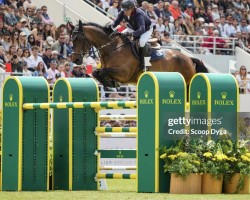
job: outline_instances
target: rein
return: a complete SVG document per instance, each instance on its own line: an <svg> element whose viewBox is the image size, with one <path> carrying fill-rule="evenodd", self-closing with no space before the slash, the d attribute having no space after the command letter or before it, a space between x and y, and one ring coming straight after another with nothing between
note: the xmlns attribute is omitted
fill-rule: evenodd
<svg viewBox="0 0 250 200"><path fill-rule="evenodd" d="M98 54L100 58L102 57L100 53L103 49L109 46L115 41L116 41L116 40L115 36L111 41L99 47L94 47L97 49L93 51L95 52L93 53L98 53ZM72 32L77 34L76 35L73 39L73 41L78 37L80 37L80 39L86 40L90 46L90 48L94 46L91 43L81 31L74 31ZM89 51L88 49L85 53L82 49L79 53L75 52L72 52L72 54L81 55L79 56L83 57L87 54L89 57L90 53L89 55ZM129 41L125 43L124 43L109 51L110 52L112 52L127 45L128 43L129 45ZM108 37L110 38L114 33L113 33Z"/></svg>

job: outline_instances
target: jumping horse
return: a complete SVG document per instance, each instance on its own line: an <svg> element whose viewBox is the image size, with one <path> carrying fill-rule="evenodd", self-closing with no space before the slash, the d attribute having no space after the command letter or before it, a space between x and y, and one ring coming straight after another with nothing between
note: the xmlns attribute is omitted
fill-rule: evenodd
<svg viewBox="0 0 250 200"><path fill-rule="evenodd" d="M140 61L133 50L132 43L127 37L122 36L118 36L111 30L94 23L82 23L79 19L79 24L75 26L72 34L73 46L72 61L77 64L81 64L84 56L88 56L90 48L94 46L97 50L99 54L101 63L101 69L95 70L92 74L97 80L105 86L111 87L115 87L119 85L119 83L129 83L136 84L139 77L143 72L143 70L140 66ZM165 72L178 72L182 74L187 84L188 85L195 73L202 72L208 72L205 66L200 60L186 56L177 50L170 50L165 51L163 56L161 59L150 61L152 65L148 67L148 71Z"/></svg>

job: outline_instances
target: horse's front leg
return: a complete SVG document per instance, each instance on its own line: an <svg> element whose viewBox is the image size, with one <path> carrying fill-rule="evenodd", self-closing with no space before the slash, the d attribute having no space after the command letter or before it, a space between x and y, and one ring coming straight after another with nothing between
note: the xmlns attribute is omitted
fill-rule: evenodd
<svg viewBox="0 0 250 200"><path fill-rule="evenodd" d="M111 76L108 70L102 68L102 69L93 70L95 71L91 74L105 87L117 87L117 85L115 81Z"/></svg>

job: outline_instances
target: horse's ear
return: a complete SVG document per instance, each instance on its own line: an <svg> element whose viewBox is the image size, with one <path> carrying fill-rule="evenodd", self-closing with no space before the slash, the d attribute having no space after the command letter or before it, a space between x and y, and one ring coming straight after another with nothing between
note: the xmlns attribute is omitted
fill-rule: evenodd
<svg viewBox="0 0 250 200"><path fill-rule="evenodd" d="M82 31L83 24L81 20L79 20L79 30L77 31Z"/></svg>

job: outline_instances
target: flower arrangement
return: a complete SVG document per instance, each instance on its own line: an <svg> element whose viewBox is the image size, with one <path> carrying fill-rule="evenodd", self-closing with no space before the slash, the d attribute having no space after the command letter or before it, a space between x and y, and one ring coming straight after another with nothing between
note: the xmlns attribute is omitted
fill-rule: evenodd
<svg viewBox="0 0 250 200"><path fill-rule="evenodd" d="M192 173L199 173L200 171L200 161L199 156L195 153L190 152L190 144L188 139L184 139L177 141L175 145L169 148L165 146L161 148L162 155L161 153L160 159L164 160L165 164L164 165L164 172L174 173L178 176L185 178Z"/></svg>
<svg viewBox="0 0 250 200"><path fill-rule="evenodd" d="M242 140L240 140L236 142L235 141L233 151L229 153L228 163L230 168L225 174L226 182L230 182L230 180L234 174L239 173L240 175L239 181L235 192L237 193L242 190L244 189L245 178L249 178L250 176L250 153L247 147L247 145L248 141Z"/></svg>
<svg viewBox="0 0 250 200"><path fill-rule="evenodd" d="M227 152L225 149L224 145L221 145L226 142L223 142L223 143L219 140L216 142L212 140L208 140L210 141L205 142L204 149L204 151L201 158L201 171L204 173L208 173L214 177L218 179L222 178L224 172L229 170L231 168L230 167L227 161L228 161L229 157L225 154L225 150ZM229 143L231 142L229 141L225 141Z"/></svg>

